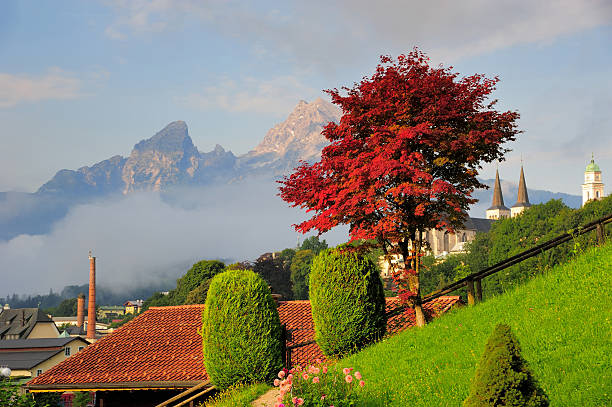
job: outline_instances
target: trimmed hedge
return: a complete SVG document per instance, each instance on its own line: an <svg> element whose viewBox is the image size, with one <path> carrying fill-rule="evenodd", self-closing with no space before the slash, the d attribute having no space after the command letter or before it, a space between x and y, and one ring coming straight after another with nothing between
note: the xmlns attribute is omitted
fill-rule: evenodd
<svg viewBox="0 0 612 407"><path fill-rule="evenodd" d="M252 383L271 380L282 366L281 326L276 304L272 298L268 286L262 278L250 270L230 270L216 275L211 281L205 304L202 329L204 362L208 375L217 388L222 390L238 383Z"/></svg>
<svg viewBox="0 0 612 407"><path fill-rule="evenodd" d="M339 357L352 353L381 338L386 332L385 300L383 286L376 265L369 259L349 251L336 250L324 250L313 261L310 276L310 296L313 320L315 325L315 339L325 355Z"/></svg>
<svg viewBox="0 0 612 407"><path fill-rule="evenodd" d="M509 326L504 324L498 324L488 340L482 357L479 363L471 389L470 394L463 404L464 407L520 406L535 407L545 407L549 405L547 396L539 386L521 355L519 345Z"/></svg>

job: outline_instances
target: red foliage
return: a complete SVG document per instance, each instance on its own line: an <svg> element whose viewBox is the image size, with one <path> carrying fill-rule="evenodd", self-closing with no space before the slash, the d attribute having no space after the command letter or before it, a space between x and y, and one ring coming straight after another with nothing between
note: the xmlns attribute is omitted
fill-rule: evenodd
<svg viewBox="0 0 612 407"><path fill-rule="evenodd" d="M376 239L380 244L405 258L421 232L434 228L453 228L462 226L469 205L475 202L471 195L475 188L486 187L476 178L482 163L502 159L506 151L501 144L516 139L518 113L510 111L500 112L494 109L495 100L488 103L487 99L498 81L478 74L460 78L448 68L429 66L428 58L416 49L407 55L400 55L396 60L384 55L374 74L349 88L328 90L333 102L342 108L343 114L339 124L329 123L322 133L331 143L323 150L321 160L313 164L303 163L289 176L280 181L280 197L292 205L313 213L311 218L295 226L297 230L305 233L313 229L323 233L340 224L350 224L350 239Z"/></svg>

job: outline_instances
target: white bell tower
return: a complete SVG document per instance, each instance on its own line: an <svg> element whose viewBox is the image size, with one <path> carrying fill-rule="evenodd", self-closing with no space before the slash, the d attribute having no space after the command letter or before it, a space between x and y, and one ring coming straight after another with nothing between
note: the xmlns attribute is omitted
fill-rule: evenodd
<svg viewBox="0 0 612 407"><path fill-rule="evenodd" d="M593 154L591 161L587 166L585 170L585 180L583 185L582 183L583 207L588 201L595 200L601 200L604 196L604 184L602 183L601 172L599 165L595 164Z"/></svg>

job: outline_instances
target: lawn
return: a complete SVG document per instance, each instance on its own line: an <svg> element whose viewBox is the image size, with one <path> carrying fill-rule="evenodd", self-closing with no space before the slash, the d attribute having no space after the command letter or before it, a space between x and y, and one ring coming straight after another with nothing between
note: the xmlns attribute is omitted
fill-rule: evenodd
<svg viewBox="0 0 612 407"><path fill-rule="evenodd" d="M612 243L603 247L593 248L574 260L558 267L520 287L470 308L465 307L437 319L423 328L414 328L368 348L340 362L340 367L353 366L362 372L366 380L366 393L379 396L387 392L393 406L459 406L468 394L471 380L487 339L496 323L505 323L511 326L521 345L523 355L551 401L551 406L612 406L612 326Z"/></svg>

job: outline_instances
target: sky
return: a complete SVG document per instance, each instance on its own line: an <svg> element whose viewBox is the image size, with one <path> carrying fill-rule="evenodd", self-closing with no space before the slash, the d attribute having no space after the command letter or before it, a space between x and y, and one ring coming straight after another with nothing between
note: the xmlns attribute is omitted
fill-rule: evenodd
<svg viewBox="0 0 612 407"><path fill-rule="evenodd" d="M612 185L612 4L609 0L578 1L487 1L479 0L423 2L369 1L252 2L177 0L119 0L42 2L25 0L0 2L0 191L14 190L33 192L62 168L75 169L117 155L127 156L136 142L149 137L173 120L186 120L195 144L201 151L209 151L218 143L240 155L255 147L270 127L284 119L300 99L313 100L325 89L348 86L374 71L380 55L405 53L417 46L431 57L432 64L449 66L464 76L479 72L502 79L495 94L500 109L517 110L521 115L520 128L524 130L499 168L502 178L517 182L522 157L529 187L579 195L584 169L593 151L602 171L607 193ZM496 165L486 165L481 176L492 179Z"/></svg>

